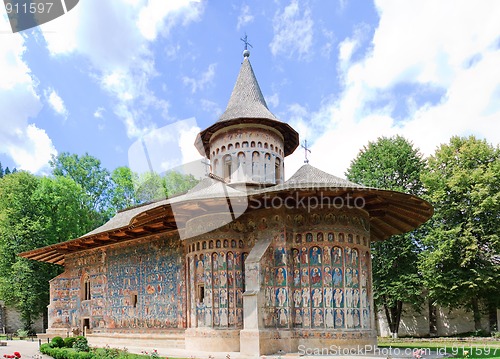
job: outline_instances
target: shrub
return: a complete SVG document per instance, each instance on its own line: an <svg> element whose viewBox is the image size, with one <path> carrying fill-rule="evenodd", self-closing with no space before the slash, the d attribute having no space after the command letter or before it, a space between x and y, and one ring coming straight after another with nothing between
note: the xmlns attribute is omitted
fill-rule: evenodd
<svg viewBox="0 0 500 359"><path fill-rule="evenodd" d="M88 352L89 350L88 341L86 337L82 336L78 336L75 338L75 342L73 344L73 348L78 352Z"/></svg>
<svg viewBox="0 0 500 359"><path fill-rule="evenodd" d="M73 345L76 340L76 337L66 337L68 338L64 338L64 341L65 347L69 348L73 348Z"/></svg>
<svg viewBox="0 0 500 359"><path fill-rule="evenodd" d="M52 357L55 359L93 359L95 358L92 353L84 352L77 352L73 349L67 348L55 348L50 346L50 344L42 344L40 347L40 352L47 355Z"/></svg>
<svg viewBox="0 0 500 359"><path fill-rule="evenodd" d="M22 329L18 329L16 332L16 335L17 333L18 337L23 338L28 337L29 333L29 331L27 330Z"/></svg>
<svg viewBox="0 0 500 359"><path fill-rule="evenodd" d="M65 345L64 341L62 337L57 336L53 338L52 337L51 346L54 348L61 348L65 347Z"/></svg>

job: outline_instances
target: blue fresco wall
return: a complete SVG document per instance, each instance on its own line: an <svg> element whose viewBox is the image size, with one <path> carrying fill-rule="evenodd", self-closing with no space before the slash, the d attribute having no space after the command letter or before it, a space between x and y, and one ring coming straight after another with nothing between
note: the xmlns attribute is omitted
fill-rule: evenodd
<svg viewBox="0 0 500 359"><path fill-rule="evenodd" d="M182 246L178 237L163 237L151 237L145 240L130 242L68 256L65 263L66 271L51 281L51 302L49 306L49 328L82 328L82 318L89 318L91 329L95 332L112 330L125 330L137 328L154 329L181 328L185 327L185 270L183 258ZM84 300L84 282L90 280L90 300Z"/></svg>

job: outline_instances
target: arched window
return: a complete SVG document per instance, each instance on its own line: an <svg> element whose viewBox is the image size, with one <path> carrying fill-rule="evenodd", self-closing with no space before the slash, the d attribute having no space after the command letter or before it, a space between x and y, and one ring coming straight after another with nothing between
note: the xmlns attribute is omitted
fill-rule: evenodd
<svg viewBox="0 0 500 359"><path fill-rule="evenodd" d="M279 158L276 158L275 163L275 183L278 184L281 182L281 162Z"/></svg>
<svg viewBox="0 0 500 359"><path fill-rule="evenodd" d="M264 148L267 149L268 149L268 143L266 143L268 142L264 143Z"/></svg>
<svg viewBox="0 0 500 359"><path fill-rule="evenodd" d="M255 141L252 141L250 145L251 147L255 147Z"/></svg>
<svg viewBox="0 0 500 359"><path fill-rule="evenodd" d="M227 147L223 146L221 148L221 152L225 152L226 148Z"/></svg>
<svg viewBox="0 0 500 359"><path fill-rule="evenodd" d="M252 155L252 179L254 180L258 180L260 175L259 167L260 165L260 161L259 157L260 157L259 153L255 151Z"/></svg>
<svg viewBox="0 0 500 359"><path fill-rule="evenodd" d="M265 156L264 169L264 173L263 175L266 182L271 181L272 179L272 170L271 157L270 153L266 153Z"/></svg>
<svg viewBox="0 0 500 359"><path fill-rule="evenodd" d="M218 159L215 159L213 163L212 169L212 173L216 174L218 169Z"/></svg>
<svg viewBox="0 0 500 359"><path fill-rule="evenodd" d="M240 143L238 142L236 142L235 147L237 149L241 148L240 147Z"/></svg>
<svg viewBox="0 0 500 359"><path fill-rule="evenodd" d="M228 147L228 151L232 150L233 148L233 144L229 144Z"/></svg>
<svg viewBox="0 0 500 359"><path fill-rule="evenodd" d="M245 155L243 152L239 152L238 155L237 160L238 158L238 177L244 177L245 175L246 169L245 171L246 163ZM241 179L243 178L238 178Z"/></svg>
<svg viewBox="0 0 500 359"><path fill-rule="evenodd" d="M91 300L91 285L90 278L88 274L84 274L82 277L81 286L81 300L83 301L87 300Z"/></svg>
<svg viewBox="0 0 500 359"><path fill-rule="evenodd" d="M249 146L248 141L244 141L242 144L243 149L244 148L247 148Z"/></svg>
<svg viewBox="0 0 500 359"><path fill-rule="evenodd" d="M262 148L262 142L259 141L257 145L258 148Z"/></svg>
<svg viewBox="0 0 500 359"><path fill-rule="evenodd" d="M226 181L229 182L231 181L232 167L232 159L230 155L226 155L224 158L224 176L223 176Z"/></svg>

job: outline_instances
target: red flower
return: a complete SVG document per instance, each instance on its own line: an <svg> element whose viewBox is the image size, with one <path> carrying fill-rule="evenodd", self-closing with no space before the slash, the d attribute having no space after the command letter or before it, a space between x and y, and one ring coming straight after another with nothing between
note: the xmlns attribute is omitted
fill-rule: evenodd
<svg viewBox="0 0 500 359"><path fill-rule="evenodd" d="M14 352L14 356L18 358L21 358L21 354L18 352Z"/></svg>

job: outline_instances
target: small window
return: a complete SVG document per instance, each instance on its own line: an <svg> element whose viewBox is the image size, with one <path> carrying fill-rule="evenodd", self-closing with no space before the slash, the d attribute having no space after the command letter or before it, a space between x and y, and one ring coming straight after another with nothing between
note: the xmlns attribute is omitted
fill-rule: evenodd
<svg viewBox="0 0 500 359"><path fill-rule="evenodd" d="M242 144L243 149L244 148L247 148L249 145L248 141L244 141Z"/></svg>
<svg viewBox="0 0 500 359"><path fill-rule="evenodd" d="M133 308L137 308L138 298L138 294L136 293L132 293L131 296L131 304Z"/></svg>
<svg viewBox="0 0 500 359"><path fill-rule="evenodd" d="M225 181L229 182L231 181L232 169L232 161L231 156L227 155L228 156L224 157L224 177Z"/></svg>
<svg viewBox="0 0 500 359"><path fill-rule="evenodd" d="M83 281L82 296L82 300L91 300L91 287L90 278L87 276L86 276Z"/></svg>
<svg viewBox="0 0 500 359"><path fill-rule="evenodd" d="M278 184L281 182L281 162L279 158L276 158L275 163L275 183Z"/></svg>
<svg viewBox="0 0 500 359"><path fill-rule="evenodd" d="M202 284L200 285L198 285L197 296L197 302L200 304L202 304L204 301L205 296L204 285Z"/></svg>

